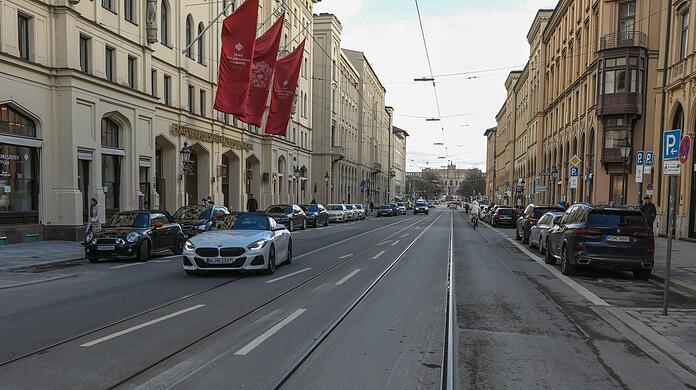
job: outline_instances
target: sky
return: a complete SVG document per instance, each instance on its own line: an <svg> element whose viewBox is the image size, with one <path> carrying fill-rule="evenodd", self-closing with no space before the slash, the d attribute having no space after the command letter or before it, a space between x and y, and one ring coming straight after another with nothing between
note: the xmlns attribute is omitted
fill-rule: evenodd
<svg viewBox="0 0 696 390"><path fill-rule="evenodd" d="M334 13L343 24L342 47L364 52L387 91L386 104L395 108L394 125L407 131L410 135L407 142L407 171L416 171L426 167L439 168L451 160L459 168L477 167L485 171L486 147L485 130L496 125L495 116L506 99L504 83L509 71L522 69L529 56L529 47L526 36L538 8L554 8L557 0L418 0L433 72L436 77L438 99L443 120L439 122L427 122L424 118L438 117L432 83L414 82L414 78L430 75L414 0L323 0L315 6L315 13ZM437 76L461 72L477 72L468 75L445 77ZM433 145L442 142L445 146Z"/></svg>

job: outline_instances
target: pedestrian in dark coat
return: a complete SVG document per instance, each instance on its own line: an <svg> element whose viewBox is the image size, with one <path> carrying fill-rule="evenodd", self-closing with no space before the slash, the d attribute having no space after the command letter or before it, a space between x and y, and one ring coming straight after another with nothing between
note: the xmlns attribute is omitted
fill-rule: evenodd
<svg viewBox="0 0 696 390"><path fill-rule="evenodd" d="M656 216L656 209L655 205L651 201L650 196L644 196L644 202L640 209L644 216L651 230L653 229Z"/></svg>
<svg viewBox="0 0 696 390"><path fill-rule="evenodd" d="M257 211L258 209L258 203L256 199L254 198L254 194L251 194L250 197L247 202L247 211L252 213Z"/></svg>

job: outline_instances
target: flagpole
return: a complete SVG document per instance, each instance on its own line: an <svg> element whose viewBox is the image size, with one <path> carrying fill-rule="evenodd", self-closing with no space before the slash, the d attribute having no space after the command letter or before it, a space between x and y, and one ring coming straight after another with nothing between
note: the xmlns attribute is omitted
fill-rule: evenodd
<svg viewBox="0 0 696 390"><path fill-rule="evenodd" d="M182 53L187 53L190 48L198 41L202 38L207 31L215 24L220 17L224 15L229 8L234 5L234 2L230 2L214 19L210 21L210 22L203 30L203 31L196 36L189 45L186 46L182 51ZM270 16L257 28L257 32L274 16L274 12L271 12ZM285 1L282 2L282 7L285 8Z"/></svg>

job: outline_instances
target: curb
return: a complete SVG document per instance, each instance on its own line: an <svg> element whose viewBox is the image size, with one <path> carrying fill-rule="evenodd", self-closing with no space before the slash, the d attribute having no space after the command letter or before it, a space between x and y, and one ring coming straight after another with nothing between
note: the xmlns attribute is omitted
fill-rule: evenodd
<svg viewBox="0 0 696 390"><path fill-rule="evenodd" d="M82 263L87 260L83 257L82 258L70 259L59 260L55 261L15 266L10 267L0 268L0 272L15 272L29 270L38 270L46 268L50 268L58 266L66 265L70 265Z"/></svg>
<svg viewBox="0 0 696 390"><path fill-rule="evenodd" d="M670 278L670 287L672 288L676 287L675 290L681 290L684 292L691 294L696 294L696 284L691 283L678 279ZM663 277L653 274L652 274L650 279L660 283L664 284L665 279Z"/></svg>

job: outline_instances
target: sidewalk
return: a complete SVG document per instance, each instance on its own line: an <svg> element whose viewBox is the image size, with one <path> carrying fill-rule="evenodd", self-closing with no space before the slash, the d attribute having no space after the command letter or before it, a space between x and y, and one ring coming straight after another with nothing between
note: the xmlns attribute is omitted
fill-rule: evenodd
<svg viewBox="0 0 696 390"><path fill-rule="evenodd" d="M674 239L672 247L671 281L675 286L690 290L696 293L696 243ZM653 271L653 277L661 282L664 281L666 258L667 239L659 237L655 239L655 263Z"/></svg>
<svg viewBox="0 0 696 390"><path fill-rule="evenodd" d="M62 241L40 241L35 242L5 245L0 246L0 271L6 271L40 267L80 260L84 259L84 249L80 242Z"/></svg>

